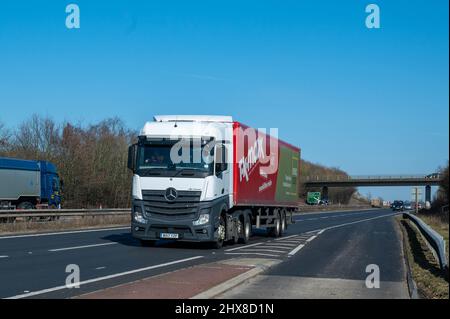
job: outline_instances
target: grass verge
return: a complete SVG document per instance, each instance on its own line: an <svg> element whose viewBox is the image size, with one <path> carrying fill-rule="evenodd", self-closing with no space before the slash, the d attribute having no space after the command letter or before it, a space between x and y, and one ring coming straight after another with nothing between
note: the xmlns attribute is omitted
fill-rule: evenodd
<svg viewBox="0 0 450 319"><path fill-rule="evenodd" d="M446 245L446 252L447 260L449 257L449 227L448 218L446 222L441 216L437 215L419 214L418 217L420 218L437 232L444 238Z"/></svg>
<svg viewBox="0 0 450 319"><path fill-rule="evenodd" d="M404 247L405 255L408 260L411 270L413 278L417 285L418 292L420 297L426 299L449 299L449 284L440 268L431 251L428 247L424 239L415 227L410 221L398 216L397 219L401 227L402 232L405 239L406 247Z"/></svg>
<svg viewBox="0 0 450 319"><path fill-rule="evenodd" d="M97 228L121 226L125 226L130 225L130 215L124 215L122 216L107 216L65 217L55 221L35 221L31 222L19 221L12 223L0 223L0 235L16 234L25 233L68 230L92 228Z"/></svg>

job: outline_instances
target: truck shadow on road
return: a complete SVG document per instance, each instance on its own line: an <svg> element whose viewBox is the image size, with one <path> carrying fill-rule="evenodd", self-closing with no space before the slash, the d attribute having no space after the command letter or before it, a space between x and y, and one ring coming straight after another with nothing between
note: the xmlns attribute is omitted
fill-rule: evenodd
<svg viewBox="0 0 450 319"><path fill-rule="evenodd" d="M172 240L159 240L150 248L161 248L184 249L207 250L215 250L212 246L212 244L207 242L187 242ZM127 246L139 247L146 248L150 247L144 247L139 240L133 237L130 232L125 232L118 234L111 234L100 238L106 240ZM252 242L256 241L260 239L267 238L267 232L264 230L254 230L252 236L250 240ZM224 243L224 249L229 248L235 246L229 242Z"/></svg>

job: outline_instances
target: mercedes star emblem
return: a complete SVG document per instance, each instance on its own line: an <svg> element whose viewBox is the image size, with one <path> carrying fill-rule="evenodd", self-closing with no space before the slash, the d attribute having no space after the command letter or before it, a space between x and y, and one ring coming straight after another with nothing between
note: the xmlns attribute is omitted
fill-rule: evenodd
<svg viewBox="0 0 450 319"><path fill-rule="evenodd" d="M165 196L166 200L170 202L174 201L177 197L178 195L176 189L172 187L168 188L167 188L165 192Z"/></svg>

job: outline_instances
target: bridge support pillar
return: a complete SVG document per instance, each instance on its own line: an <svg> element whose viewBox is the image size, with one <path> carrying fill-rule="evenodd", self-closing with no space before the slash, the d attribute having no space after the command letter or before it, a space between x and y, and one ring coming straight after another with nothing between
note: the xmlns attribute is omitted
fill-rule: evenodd
<svg viewBox="0 0 450 319"><path fill-rule="evenodd" d="M328 200L328 187L326 186L325 185L322 189L322 200Z"/></svg>
<svg viewBox="0 0 450 319"><path fill-rule="evenodd" d="M431 203L431 187L430 185L426 185L425 188L425 202L427 202L427 201Z"/></svg>

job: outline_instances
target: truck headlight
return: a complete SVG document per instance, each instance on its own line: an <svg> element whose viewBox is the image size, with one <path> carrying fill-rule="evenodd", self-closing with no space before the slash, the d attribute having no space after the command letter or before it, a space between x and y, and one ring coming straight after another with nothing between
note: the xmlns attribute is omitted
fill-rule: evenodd
<svg viewBox="0 0 450 319"><path fill-rule="evenodd" d="M140 208L135 206L133 216L135 221L139 223L147 224L147 220L144 217L142 213Z"/></svg>
<svg viewBox="0 0 450 319"><path fill-rule="evenodd" d="M197 220L193 221L193 225L196 226L207 224L209 221L209 213L202 213Z"/></svg>

